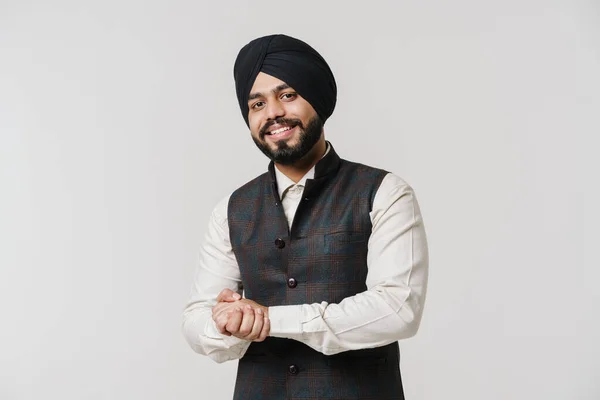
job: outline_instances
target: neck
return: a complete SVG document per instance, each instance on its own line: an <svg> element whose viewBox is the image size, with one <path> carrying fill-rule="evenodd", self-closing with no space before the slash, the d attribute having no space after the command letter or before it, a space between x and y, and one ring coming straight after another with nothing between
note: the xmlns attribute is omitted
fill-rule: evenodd
<svg viewBox="0 0 600 400"><path fill-rule="evenodd" d="M283 165L276 163L275 166L284 174L296 183L315 165L322 158L326 151L326 143L323 135L320 139L307 154L295 163L291 165Z"/></svg>

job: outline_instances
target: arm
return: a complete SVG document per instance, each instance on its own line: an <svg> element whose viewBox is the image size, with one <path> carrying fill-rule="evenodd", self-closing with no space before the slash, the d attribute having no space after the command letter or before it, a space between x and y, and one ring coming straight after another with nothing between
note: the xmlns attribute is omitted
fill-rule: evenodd
<svg viewBox="0 0 600 400"><path fill-rule="evenodd" d="M212 307L217 304L217 297L223 288L228 288L237 293L241 296L241 279L238 265L232 250L228 234L226 215L228 198L224 198L217 206L212 213L204 240L199 252L198 259L190 295L183 314L182 329L185 339L193 350L214 360L219 363L240 358L244 355L251 341L243 340L230 335L220 333L212 317Z"/></svg>
<svg viewBox="0 0 600 400"><path fill-rule="evenodd" d="M415 335L420 323L426 294L428 271L428 250L423 221L414 191L406 182L392 174L388 174L382 183L375 197L371 217L373 224L368 250L367 291L344 299L338 304L322 303L269 307L269 318L271 322L270 336L295 339L325 354L333 354L348 350L378 347Z"/></svg>

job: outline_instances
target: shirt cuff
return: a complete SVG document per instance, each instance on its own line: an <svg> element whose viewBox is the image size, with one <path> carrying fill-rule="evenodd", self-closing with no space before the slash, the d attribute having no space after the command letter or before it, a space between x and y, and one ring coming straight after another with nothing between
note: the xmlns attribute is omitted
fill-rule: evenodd
<svg viewBox="0 0 600 400"><path fill-rule="evenodd" d="M216 323L211 317L207 322L204 334L208 337L212 339L222 340L228 348L230 348L243 342L249 342L243 339L240 339L234 336L229 336L222 334L217 330Z"/></svg>
<svg viewBox="0 0 600 400"><path fill-rule="evenodd" d="M289 305L287 306L271 306L268 310L268 315L270 322L270 332L269 336L285 338L292 334L302 334L302 321L303 317L301 305Z"/></svg>

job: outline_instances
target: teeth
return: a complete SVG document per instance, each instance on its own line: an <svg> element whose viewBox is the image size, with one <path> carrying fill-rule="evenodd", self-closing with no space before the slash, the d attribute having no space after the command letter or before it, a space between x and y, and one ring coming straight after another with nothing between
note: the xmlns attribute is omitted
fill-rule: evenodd
<svg viewBox="0 0 600 400"><path fill-rule="evenodd" d="M286 127L282 128L281 128L271 132L271 135L275 135L291 129L292 128Z"/></svg>

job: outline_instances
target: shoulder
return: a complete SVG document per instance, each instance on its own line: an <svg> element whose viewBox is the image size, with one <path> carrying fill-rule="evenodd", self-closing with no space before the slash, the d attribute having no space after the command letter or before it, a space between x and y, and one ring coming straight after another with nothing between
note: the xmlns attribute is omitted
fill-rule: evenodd
<svg viewBox="0 0 600 400"><path fill-rule="evenodd" d="M230 205L233 200L250 196L253 196L255 191L260 187L262 187L263 181L268 178L268 173L264 173L243 184L224 196L217 202L212 211L212 218L220 224L226 223L228 218L228 212Z"/></svg>
<svg viewBox="0 0 600 400"><path fill-rule="evenodd" d="M370 193L371 203L374 195L389 172L383 169L357 162L342 159L340 167L340 177L342 180L351 182L351 186L362 188L361 190L366 190Z"/></svg>
<svg viewBox="0 0 600 400"><path fill-rule="evenodd" d="M341 159L341 168L351 171L353 173L371 175L379 175L384 176L389 172L386 170L381 168L368 165L358 162L348 160L344 159Z"/></svg>
<svg viewBox="0 0 600 400"><path fill-rule="evenodd" d="M420 207L414 190L410 183L402 177L391 172L386 174L378 189L374 199L372 216L374 221L377 221L385 215L390 215L394 214L401 215L405 217L416 218L420 215Z"/></svg>
<svg viewBox="0 0 600 400"><path fill-rule="evenodd" d="M388 194L399 191L413 191L413 189L406 179L399 175L386 169L348 160L341 159L342 167L351 173L351 175L360 177L364 179L371 179L371 182L377 182L378 184L376 190L377 194Z"/></svg>
<svg viewBox="0 0 600 400"><path fill-rule="evenodd" d="M380 184L375 195L374 202L375 207L382 206L384 207L402 198L410 198L410 200L414 200L416 196L413 188L409 182L401 176L392 172L388 172L383 179Z"/></svg>
<svg viewBox="0 0 600 400"><path fill-rule="evenodd" d="M230 199L240 196L253 196L257 194L264 186L265 182L269 182L270 180L269 171L262 174L240 186L231 193Z"/></svg>
<svg viewBox="0 0 600 400"><path fill-rule="evenodd" d="M387 172L381 183L379 191L384 192L396 191L400 190L409 191L413 191L412 186L402 177L392 172Z"/></svg>

